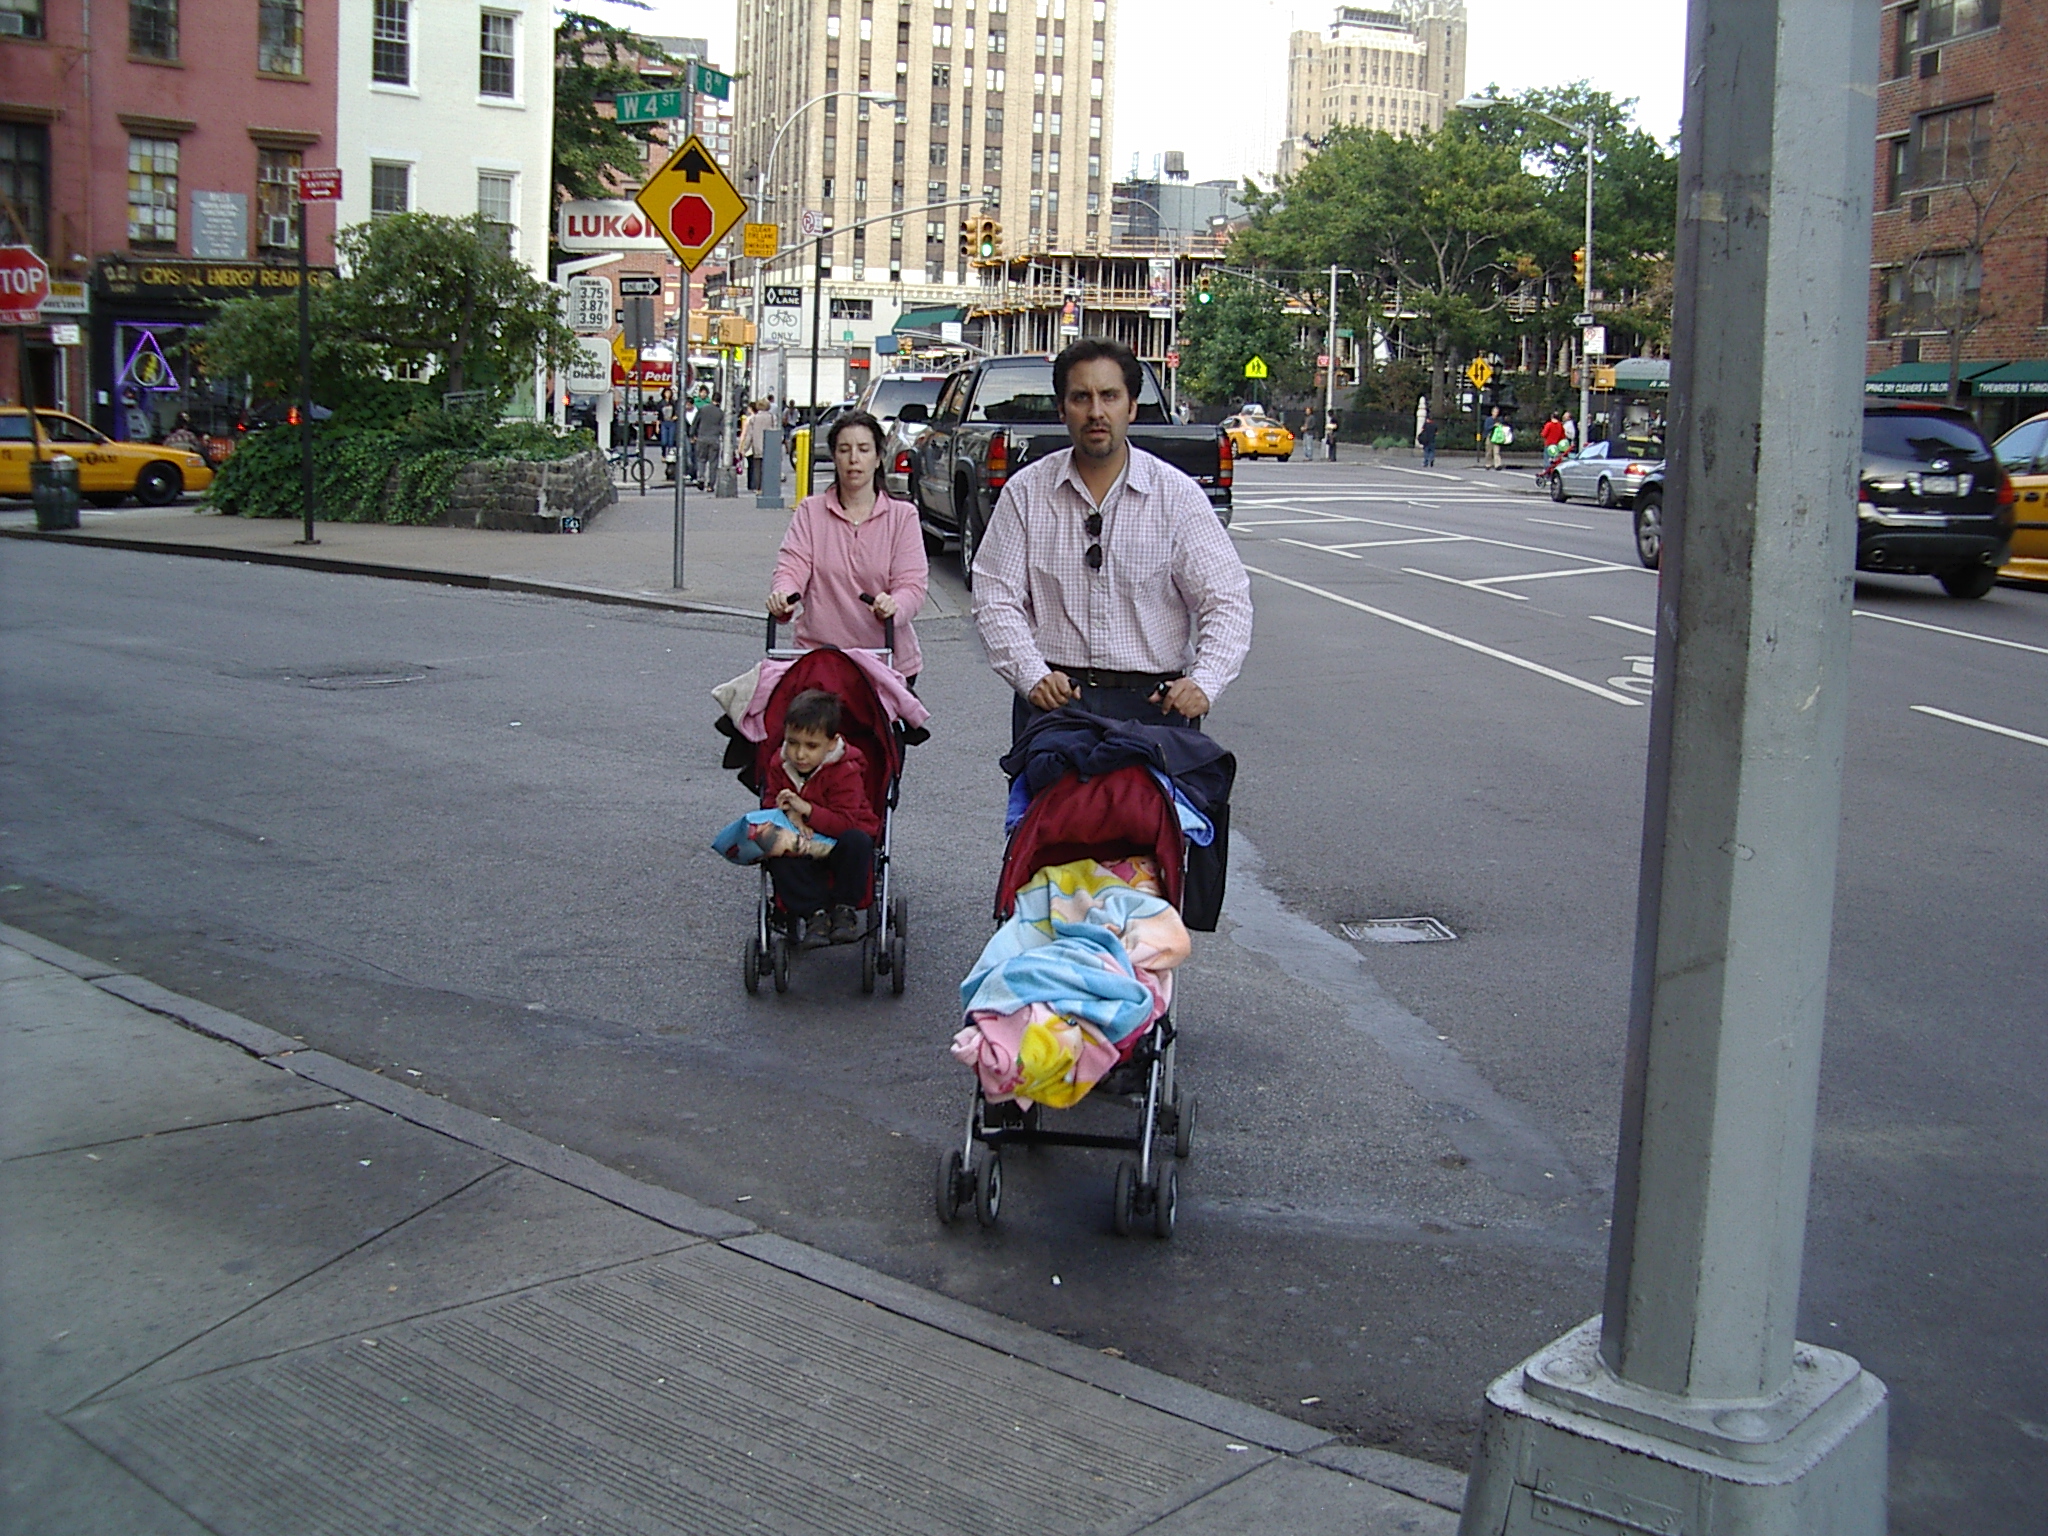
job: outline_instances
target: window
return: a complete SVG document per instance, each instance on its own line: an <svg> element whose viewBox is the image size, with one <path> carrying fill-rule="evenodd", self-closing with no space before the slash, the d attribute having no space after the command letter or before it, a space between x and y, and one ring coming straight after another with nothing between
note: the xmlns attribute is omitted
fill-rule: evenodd
<svg viewBox="0 0 2048 1536"><path fill-rule="evenodd" d="M43 11L44 0L0 0L0 36L39 38L44 35Z"/></svg>
<svg viewBox="0 0 2048 1536"><path fill-rule="evenodd" d="M952 25L948 23L934 23L932 29L932 43L934 47L950 47L952 40ZM903 40L907 42L907 25L903 30L905 34Z"/></svg>
<svg viewBox="0 0 2048 1536"><path fill-rule="evenodd" d="M1965 107L1926 115L1917 122L1912 157L1912 186L1923 187L1974 180L1983 175L1990 157L1991 103L1984 102Z"/></svg>
<svg viewBox="0 0 2048 1536"><path fill-rule="evenodd" d="M177 237L178 177L179 143L175 140L131 136L129 142L128 203L129 207L128 238L135 244L175 244Z"/></svg>
<svg viewBox="0 0 2048 1536"><path fill-rule="evenodd" d="M1886 149L1886 175L1885 192L1881 206L1894 209L1901 202L1904 191L1910 184L1910 170L1912 162L1910 137L1899 137L1888 141Z"/></svg>
<svg viewBox="0 0 2048 1536"><path fill-rule="evenodd" d="M992 54L1005 54L1007 49L1007 32L999 30L991 30L987 35L987 51Z"/></svg>
<svg viewBox="0 0 2048 1536"><path fill-rule="evenodd" d="M826 21L825 32L828 39L838 39L841 34L841 18L835 13L827 16Z"/></svg>
<svg viewBox="0 0 2048 1536"><path fill-rule="evenodd" d="M404 86L411 85L411 59L409 34L410 0L374 0L372 74L373 81Z"/></svg>
<svg viewBox="0 0 2048 1536"><path fill-rule="evenodd" d="M1002 92L1005 88L1006 71L1001 68L988 68L986 72L985 89L991 92Z"/></svg>
<svg viewBox="0 0 2048 1536"><path fill-rule="evenodd" d="M404 163L373 162L371 168L370 211L373 218L405 213L410 209L410 166Z"/></svg>
<svg viewBox="0 0 2048 1536"><path fill-rule="evenodd" d="M950 113L950 107L948 103L940 102L933 102L930 111L930 120L932 125L936 127L944 127L949 125Z"/></svg>
<svg viewBox="0 0 2048 1536"><path fill-rule="evenodd" d="M859 30L859 38L863 41L870 41L872 37L872 18L864 16L860 19Z"/></svg>
<svg viewBox="0 0 2048 1536"><path fill-rule="evenodd" d="M1101 163L1100 155L1091 153L1087 160L1087 174L1091 183L1100 179Z"/></svg>
<svg viewBox="0 0 2048 1536"><path fill-rule="evenodd" d="M1002 169L1002 146L991 144L984 147L984 154L983 167L985 173L999 173Z"/></svg>
<svg viewBox="0 0 2048 1536"><path fill-rule="evenodd" d="M259 246L274 250L297 250L296 196L296 175L303 163L303 153L297 149L258 148L257 229Z"/></svg>
<svg viewBox="0 0 2048 1536"><path fill-rule="evenodd" d="M178 19L177 0L129 0L129 29L130 53L140 57L173 60L178 57Z"/></svg>
<svg viewBox="0 0 2048 1536"><path fill-rule="evenodd" d="M0 121L0 244L26 244L43 253L47 248L50 149L47 125Z"/></svg>
<svg viewBox="0 0 2048 1536"><path fill-rule="evenodd" d="M513 248L514 221L513 216L514 177L509 173L484 171L477 175L477 210L485 225L499 233L508 252Z"/></svg>
<svg viewBox="0 0 2048 1536"><path fill-rule="evenodd" d="M1031 153L1030 168L1032 176L1040 176L1043 171L1043 153L1034 149Z"/></svg>
<svg viewBox="0 0 2048 1536"><path fill-rule="evenodd" d="M299 76L304 74L303 32L303 0L260 0L258 16L259 28L258 70L268 73Z"/></svg>
<svg viewBox="0 0 2048 1536"><path fill-rule="evenodd" d="M490 97L509 98L515 95L514 55L517 19L513 15L485 11L480 16L479 94Z"/></svg>
<svg viewBox="0 0 2048 1536"><path fill-rule="evenodd" d="M855 320L860 321L871 321L873 317L873 301L869 299L841 298L834 297L828 300L829 318L835 321Z"/></svg>
<svg viewBox="0 0 2048 1536"><path fill-rule="evenodd" d="M1923 26L1922 43L1935 44L1997 26L2000 20L2001 0L1927 0L1920 8Z"/></svg>
<svg viewBox="0 0 2048 1536"><path fill-rule="evenodd" d="M951 64L935 63L931 69L932 86L938 89L949 89L951 81Z"/></svg>
<svg viewBox="0 0 2048 1536"><path fill-rule="evenodd" d="M1952 253L1929 257L1884 273L1883 332L1886 336L1917 332L1938 332L1967 326L1976 314L1982 290L1982 257L1971 253Z"/></svg>
<svg viewBox="0 0 2048 1536"><path fill-rule="evenodd" d="M949 146L944 143L931 143L928 148L928 162L931 167L944 169L948 164Z"/></svg>

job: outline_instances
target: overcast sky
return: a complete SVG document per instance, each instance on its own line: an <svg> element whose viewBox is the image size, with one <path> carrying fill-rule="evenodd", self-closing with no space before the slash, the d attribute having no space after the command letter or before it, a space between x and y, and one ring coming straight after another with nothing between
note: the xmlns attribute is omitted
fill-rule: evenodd
<svg viewBox="0 0 2048 1536"><path fill-rule="evenodd" d="M1327 27L1336 2L1306 4L1296 0L1120 0L1112 166L1118 178L1129 175L1135 156L1141 173L1150 175L1156 155L1182 149L1193 180L1250 177L1268 183L1284 127L1287 39L1292 30ZM1662 139L1676 135L1682 102L1685 7L1679 0L1468 0L1468 91L1499 85L1504 93L1584 79L1618 97L1637 97L1637 123ZM587 9L629 26L664 35L706 36L715 62L733 63L736 13L732 0L651 0L647 11L636 11L609 0L586 0Z"/></svg>

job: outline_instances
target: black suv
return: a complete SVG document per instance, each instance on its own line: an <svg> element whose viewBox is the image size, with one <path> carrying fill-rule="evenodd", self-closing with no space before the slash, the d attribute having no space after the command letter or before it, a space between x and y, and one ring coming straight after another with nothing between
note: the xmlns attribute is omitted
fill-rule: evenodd
<svg viewBox="0 0 2048 1536"><path fill-rule="evenodd" d="M1934 575L1953 598L1974 599L1989 593L2008 554L2014 526L2014 493L1988 442L1966 412L1948 406L1872 398L1865 407L1858 509L1856 569L1873 572ZM1633 516L1637 552L1644 566L1656 569L1662 545L1661 512L1664 472L1660 466L1638 489Z"/></svg>

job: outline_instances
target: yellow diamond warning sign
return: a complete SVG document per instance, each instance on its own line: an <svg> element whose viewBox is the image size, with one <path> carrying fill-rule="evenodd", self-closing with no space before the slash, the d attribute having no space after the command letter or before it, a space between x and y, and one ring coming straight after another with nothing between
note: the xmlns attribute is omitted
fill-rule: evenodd
<svg viewBox="0 0 2048 1536"><path fill-rule="evenodd" d="M724 235L746 214L747 202L695 135L691 135L668 161L649 179L635 200L687 270L694 271Z"/></svg>

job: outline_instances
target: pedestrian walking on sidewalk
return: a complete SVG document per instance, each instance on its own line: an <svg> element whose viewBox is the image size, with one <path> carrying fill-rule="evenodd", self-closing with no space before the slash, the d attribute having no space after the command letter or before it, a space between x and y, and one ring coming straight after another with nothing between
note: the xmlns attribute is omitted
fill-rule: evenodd
<svg viewBox="0 0 2048 1536"><path fill-rule="evenodd" d="M796 614L795 637L804 648L874 649L884 643L883 619L895 619L893 667L913 685L921 669L921 654L912 622L928 594L928 565L917 509L910 502L892 497L879 485L883 430L872 414L856 411L838 417L827 436L834 469L834 484L800 502L782 541L766 602L767 612L781 622Z"/></svg>
<svg viewBox="0 0 2048 1536"><path fill-rule="evenodd" d="M1512 443L1512 430L1496 407L1486 439L1487 459L1486 468L1497 471L1504 467L1502 456L1503 450Z"/></svg>
<svg viewBox="0 0 2048 1536"><path fill-rule="evenodd" d="M1331 462L1335 462L1337 457L1337 442L1339 427L1339 418L1334 412L1327 415L1324 430L1324 439L1326 458Z"/></svg>
<svg viewBox="0 0 2048 1536"><path fill-rule="evenodd" d="M1418 442L1422 451L1422 463L1425 468L1433 467L1435 462L1438 425L1433 417L1425 417L1418 433Z"/></svg>
<svg viewBox="0 0 2048 1536"><path fill-rule="evenodd" d="M1127 442L1144 376L1136 356L1121 341L1089 336L1068 346L1053 363L1055 393L1072 447L1045 455L1009 478L973 559L973 613L992 666L1013 689L1013 741L1034 717L1072 703L1098 716L1167 722L1195 729L1241 668L1253 634L1249 580L1236 550L1201 488L1184 473Z"/></svg>
<svg viewBox="0 0 2048 1536"><path fill-rule="evenodd" d="M709 490L715 487L719 471L725 423L724 412L715 399L707 396L699 400L690 428L693 451L693 471L700 490Z"/></svg>
<svg viewBox="0 0 2048 1536"><path fill-rule="evenodd" d="M740 446L741 455L747 462L747 490L760 491L762 483L762 469L766 435L774 426L774 417L767 400L757 400L752 403L743 427Z"/></svg>

